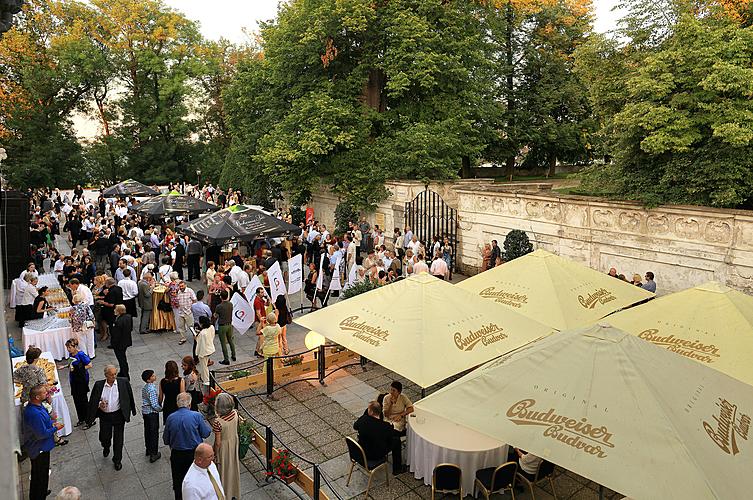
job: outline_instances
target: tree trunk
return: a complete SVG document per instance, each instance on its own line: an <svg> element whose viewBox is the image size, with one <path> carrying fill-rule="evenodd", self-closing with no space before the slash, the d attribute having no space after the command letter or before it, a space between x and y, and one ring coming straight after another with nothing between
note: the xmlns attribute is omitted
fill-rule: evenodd
<svg viewBox="0 0 753 500"><path fill-rule="evenodd" d="M514 11L510 1L506 7L506 57L507 71L506 80L507 94L506 98L507 106L507 119L508 137L511 136L510 131L514 131L515 127L515 117L516 103L514 93L514 58L513 35ZM506 161L506 175L509 181L513 180L516 152L514 149ZM512 136L513 146L516 138Z"/></svg>
<svg viewBox="0 0 753 500"><path fill-rule="evenodd" d="M364 93L363 98L366 104L373 109L381 113L385 111L386 105L383 90L385 83L385 76L382 70L376 69L369 70L368 80L364 89Z"/></svg>
<svg viewBox="0 0 753 500"><path fill-rule="evenodd" d="M467 179L472 178L472 175L470 159L469 157L464 155L461 159L461 179Z"/></svg>
<svg viewBox="0 0 753 500"><path fill-rule="evenodd" d="M556 176L556 168L557 158L556 154L552 153L549 157L549 166L548 171L546 176L547 178Z"/></svg>

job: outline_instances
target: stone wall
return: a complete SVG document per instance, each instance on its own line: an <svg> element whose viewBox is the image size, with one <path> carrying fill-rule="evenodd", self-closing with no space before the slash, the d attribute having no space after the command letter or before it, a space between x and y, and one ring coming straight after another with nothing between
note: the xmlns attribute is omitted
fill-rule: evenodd
<svg viewBox="0 0 753 500"><path fill-rule="evenodd" d="M629 277L634 273L654 272L660 293L679 290L711 280L716 280L743 291L753 292L753 212L681 206L666 206L648 210L638 204L572 196L560 196L550 191L537 191L541 186L528 186L529 191L513 191L508 187L482 179L441 184L432 184L428 187L438 192L448 204L458 209L458 257L461 268L468 274L476 273L481 263L481 247L494 238L502 245L505 236L510 229L524 229L536 248L542 248L567 257L604 272L612 267ZM426 187L421 183L402 181L391 183L387 186L392 194L369 217L370 222L382 224L390 236L394 227L403 227L404 205ZM335 197L323 190L312 201L317 218L329 226L334 222Z"/></svg>

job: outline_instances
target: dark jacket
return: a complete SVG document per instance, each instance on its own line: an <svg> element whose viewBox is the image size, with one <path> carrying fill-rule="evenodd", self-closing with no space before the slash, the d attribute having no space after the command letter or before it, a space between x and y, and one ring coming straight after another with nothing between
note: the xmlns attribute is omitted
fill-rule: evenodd
<svg viewBox="0 0 753 500"><path fill-rule="evenodd" d="M130 415L136 415L136 406L130 382L127 378L117 377L116 379L118 387L120 408L126 422L130 422ZM89 401L88 420L92 423L98 416L98 406L102 396L105 380L100 380L95 382L91 392Z"/></svg>
<svg viewBox="0 0 753 500"><path fill-rule="evenodd" d="M354 424L354 429L358 431L358 441L365 451L368 460L375 460L384 458L391 449L391 445L393 433L393 428L389 423L366 414L360 417Z"/></svg>
<svg viewBox="0 0 753 500"><path fill-rule="evenodd" d="M111 345L116 349L123 349L132 346L132 339L131 334L133 326L132 316L126 313L116 318L113 326L110 332L111 336Z"/></svg>

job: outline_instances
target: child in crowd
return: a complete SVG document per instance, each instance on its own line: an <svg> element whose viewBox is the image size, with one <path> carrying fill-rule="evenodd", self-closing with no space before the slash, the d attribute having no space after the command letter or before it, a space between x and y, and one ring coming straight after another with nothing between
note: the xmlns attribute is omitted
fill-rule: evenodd
<svg viewBox="0 0 753 500"><path fill-rule="evenodd" d="M158 399L158 391L156 383L156 376L154 370L146 370L142 372L142 380L146 383L142 389L142 412L144 424L144 434L146 454L150 457L149 462L153 463L161 458L161 454L158 450L159 432L159 412L163 411Z"/></svg>

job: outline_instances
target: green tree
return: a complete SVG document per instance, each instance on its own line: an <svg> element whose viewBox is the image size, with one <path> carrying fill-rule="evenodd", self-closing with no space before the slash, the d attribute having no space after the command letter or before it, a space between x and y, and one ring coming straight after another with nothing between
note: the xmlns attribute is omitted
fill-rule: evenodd
<svg viewBox="0 0 753 500"><path fill-rule="evenodd" d="M21 188L32 186L53 185L70 186L83 178L81 149L72 131L70 113L81 105L82 100L90 91L93 85L93 62L81 56L88 43L82 26L73 20L59 16L57 12L58 3L45 0L36 0L27 3L17 19L17 25L0 38L0 144L7 149L8 159L2 163L2 172L11 185Z"/></svg>
<svg viewBox="0 0 753 500"><path fill-rule="evenodd" d="M544 165L548 166L548 175L554 175L558 159L572 162L588 160L591 136L595 128L586 89L573 70L575 49L584 42L590 29L590 9L559 2L543 8L531 16L530 22L532 26L528 43L525 48L521 72L521 114L524 118L526 133L531 147L525 162L537 166Z"/></svg>
<svg viewBox="0 0 753 500"><path fill-rule="evenodd" d="M513 229L506 236L503 244L504 248L504 257L505 261L510 261L527 254L533 252L533 247L525 231Z"/></svg>
<svg viewBox="0 0 753 500"><path fill-rule="evenodd" d="M753 89L753 70L750 65L753 54L753 29L741 23L741 19L712 4L701 7L693 5L678 10L678 20L667 28L662 24L659 37L650 36L651 32L641 34L636 43L629 41L623 46L602 40L582 53L584 60L579 66L589 82L591 98L611 136L615 164L605 170L593 168L586 173L583 184L584 190L639 200L650 205L662 203L682 203L729 207L750 206L753 183ZM604 67L606 78L596 85L599 69ZM598 46L610 48L605 55L598 55ZM659 40L647 49L645 39ZM600 62L606 63L589 70L587 65Z"/></svg>
<svg viewBox="0 0 753 500"><path fill-rule="evenodd" d="M478 158L485 146L485 114L489 106L491 73L482 71L486 64L484 42L478 19L478 6L470 2L401 0L379 3L362 0L298 0L283 5L275 22L262 27L261 59L244 62L224 95L232 139L223 174L223 182L245 177L251 192L273 197L282 190L290 193L295 204L305 202L322 182L331 186L339 197L356 209L369 209L387 194L382 185L387 178L447 179L457 176L463 158Z"/></svg>

